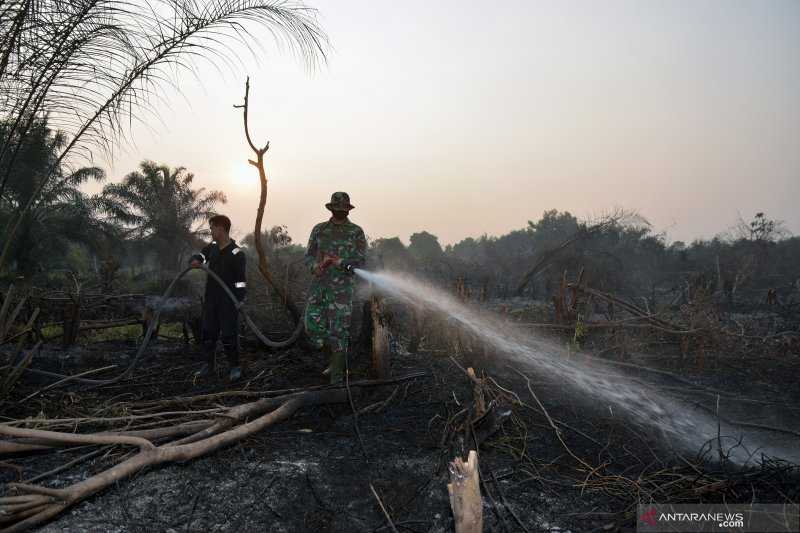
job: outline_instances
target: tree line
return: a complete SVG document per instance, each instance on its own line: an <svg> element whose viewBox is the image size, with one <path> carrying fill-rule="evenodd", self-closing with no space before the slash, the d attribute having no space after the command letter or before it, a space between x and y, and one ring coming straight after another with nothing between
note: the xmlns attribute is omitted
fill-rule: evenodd
<svg viewBox="0 0 800 533"><path fill-rule="evenodd" d="M373 262L386 268L413 271L434 280L462 280L474 296L510 298L521 296L547 300L556 291L562 281L576 282L580 276L583 282L595 288L633 298L644 298L654 305L669 300L678 305L702 294L730 303L739 300L758 301L769 297L772 303L800 302L800 238L791 236L782 223L759 211L748 222L740 219L712 239L698 239L688 244L681 241L668 242L666 234L655 232L647 221L634 213L616 212L594 221L582 221L567 211L547 210L537 221L529 221L526 227L498 236L469 237L451 245L441 246L436 236L424 231L411 235L407 247L398 237L375 239L371 244Z"/></svg>
<svg viewBox="0 0 800 533"><path fill-rule="evenodd" d="M773 289L777 298L785 300L800 290L800 239L790 236L781 222L757 212L749 222L741 219L717 237L688 243L667 241L666 234L656 233L642 216L617 211L595 221L583 221L566 211L548 210L525 227L500 236L470 237L443 247L436 236L424 230L411 235L407 246L397 237L370 240L370 266L405 271L445 283L461 277L474 293L492 297L545 297L553 292L565 275L572 280L584 269L586 282L599 289L656 299L659 294L672 294L701 289L728 299ZM10 251L10 275L29 278L57 270L101 271L101 266L116 261L118 266L146 264L160 274L169 275L184 267L186 257L208 237L206 220L227 202L224 192L195 186L194 175L183 166L174 167L146 160L116 183L107 183L98 194L89 195L81 187L91 182L105 183L107 176L101 168L92 165L71 170L54 162L66 137L51 129L43 117L20 142L15 171L10 176L0 198L0 224L7 224L19 207L30 202ZM294 242L285 226L275 225L264 236L265 248L281 264L298 261L305 248ZM0 121L0 135L5 135L10 124ZM251 233L241 241L245 246L254 244ZM542 265L532 276L525 277L537 263ZM45 182L40 194L31 201L31 196ZM6 160L0 158L0 174L5 170Z"/></svg>
<svg viewBox="0 0 800 533"><path fill-rule="evenodd" d="M397 237L370 240L370 266L405 271L447 284L460 277L473 293L491 297L527 296L540 299L552 293L565 275L572 282L583 269L585 281L598 289L657 299L660 294L680 294L700 289L733 301L739 294L757 298L760 292L774 290L776 299L787 300L800 290L800 239L790 236L781 222L757 212L750 221L740 220L714 239L668 242L665 234L655 232L643 217L619 211L595 221L582 221L567 211L548 210L525 227L500 236L470 237L443 247L436 236L424 230L411 235L407 246ZM7 224L19 207L30 202L9 255L11 276L31 278L59 270L99 271L113 261L120 267L145 264L160 275L170 276L185 266L186 258L208 238L207 219L227 202L224 192L196 187L193 174L182 166L175 167L146 160L116 183L107 183L98 194L88 195L81 187L91 182L105 183L107 176L100 167L90 166L70 170L54 162L66 137L48 127L46 118L37 121L21 143L15 169L0 196L0 224ZM294 242L285 226L276 225L264 234L264 245L280 266L299 260L305 248ZM253 246L252 233L243 238L241 244ZM9 124L1 122L0 135L6 135ZM45 182L40 194L31 202L31 195ZM0 174L7 162L0 158ZM532 267L541 266L530 276Z"/></svg>

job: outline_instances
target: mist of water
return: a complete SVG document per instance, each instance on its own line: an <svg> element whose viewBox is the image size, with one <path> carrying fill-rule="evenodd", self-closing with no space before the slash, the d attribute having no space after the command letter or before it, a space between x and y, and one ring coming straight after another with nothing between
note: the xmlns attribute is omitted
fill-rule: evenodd
<svg viewBox="0 0 800 533"><path fill-rule="evenodd" d="M743 464L760 455L756 451L788 459L797 452L791 453L782 447L777 448L762 445L753 438L742 438L742 446L734 446L740 439L739 431L722 423L718 434L718 419L695 411L677 400L664 396L654 389L635 381L596 359L590 363L564 357L563 349L495 316L469 307L446 292L405 274L386 272L375 273L359 269L355 273L388 295L394 296L408 305L447 317L452 325L476 336L493 348L495 357L502 358L512 366L564 385L564 393L582 394L594 403L604 403L613 416L626 416L640 425L661 434L674 447L682 451L697 452L705 445L715 447L721 434L722 447L732 460Z"/></svg>

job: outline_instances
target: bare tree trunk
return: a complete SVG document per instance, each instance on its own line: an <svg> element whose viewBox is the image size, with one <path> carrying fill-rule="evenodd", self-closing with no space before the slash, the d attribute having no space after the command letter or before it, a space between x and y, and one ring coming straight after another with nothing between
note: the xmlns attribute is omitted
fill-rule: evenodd
<svg viewBox="0 0 800 533"><path fill-rule="evenodd" d="M248 160L249 163L257 168L260 181L260 195L254 231L255 246L259 257L258 266L260 272L269 285L275 290L295 320L301 321L301 314L298 308L288 297L287 288L280 285L273 277L269 270L267 257L263 248L262 238L262 224L268 189L268 183L264 163L264 155L269 148L269 142L262 148L257 148L252 141L249 130L248 121L249 89L249 76L246 83L244 103L233 107L243 109L243 117L245 133L248 144L256 156L256 160Z"/></svg>
<svg viewBox="0 0 800 533"><path fill-rule="evenodd" d="M371 297L370 307L372 324L372 361L373 369L378 379L387 379L390 375L390 356L389 333L385 323L385 318L382 301L376 294Z"/></svg>

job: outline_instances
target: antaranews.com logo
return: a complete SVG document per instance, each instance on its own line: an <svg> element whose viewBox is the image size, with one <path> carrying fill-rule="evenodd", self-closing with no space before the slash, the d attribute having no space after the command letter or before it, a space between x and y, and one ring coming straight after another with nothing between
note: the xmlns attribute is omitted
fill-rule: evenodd
<svg viewBox="0 0 800 533"><path fill-rule="evenodd" d="M737 505L691 504L672 505L668 504L639 504L637 518L637 532L727 532L800 533L800 506L793 504L749 504Z"/></svg>

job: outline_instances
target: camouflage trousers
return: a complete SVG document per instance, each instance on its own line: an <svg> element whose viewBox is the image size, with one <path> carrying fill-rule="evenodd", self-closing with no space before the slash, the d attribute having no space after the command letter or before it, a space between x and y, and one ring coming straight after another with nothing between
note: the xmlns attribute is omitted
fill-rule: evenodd
<svg viewBox="0 0 800 533"><path fill-rule="evenodd" d="M321 350L326 344L332 352L346 353L349 346L350 328L352 312L352 304L354 288L352 283L340 284L333 286L321 283L313 283L310 289L305 311L304 323L307 335L316 348Z"/></svg>

